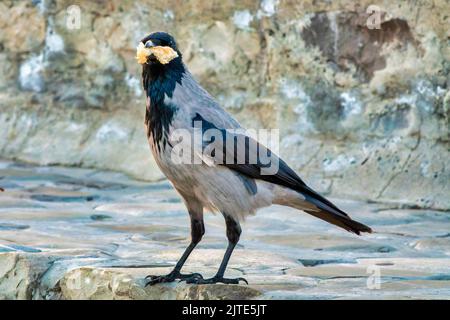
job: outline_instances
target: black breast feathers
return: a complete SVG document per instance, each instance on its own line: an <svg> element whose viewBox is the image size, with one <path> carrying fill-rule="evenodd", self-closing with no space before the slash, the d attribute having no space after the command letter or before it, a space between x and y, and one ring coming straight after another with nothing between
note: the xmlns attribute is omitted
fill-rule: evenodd
<svg viewBox="0 0 450 320"><path fill-rule="evenodd" d="M181 84L181 80L185 71L184 64L176 59L168 65L144 65L143 72L143 84L147 98L147 102L145 118L145 123L147 126L147 136L152 139L159 152L165 146L168 139L167 135L174 116L178 109L178 106L165 102L165 97L172 97L177 83Z"/></svg>

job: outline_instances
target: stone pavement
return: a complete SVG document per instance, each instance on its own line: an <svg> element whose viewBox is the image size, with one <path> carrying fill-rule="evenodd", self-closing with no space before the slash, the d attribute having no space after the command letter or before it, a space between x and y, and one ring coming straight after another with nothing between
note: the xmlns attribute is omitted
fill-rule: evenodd
<svg viewBox="0 0 450 320"><path fill-rule="evenodd" d="M450 298L450 213L441 211L401 209L391 204L367 203L334 199L336 203L355 218L371 226L375 233L358 237L293 209L275 206L262 210L244 223L241 241L231 259L226 276L243 276L249 281L249 285L205 285L199 286L175 283L143 288L145 275L168 273L189 242L189 220L183 204L168 182L150 183L130 179L122 174L88 169L53 167L39 167L4 161L0 161L0 186L6 190L0 194L0 299L275 299L369 299ZM226 246L225 227L221 215L205 214L206 234L199 246L188 260L184 272L201 272L205 277L214 275L222 258Z"/></svg>

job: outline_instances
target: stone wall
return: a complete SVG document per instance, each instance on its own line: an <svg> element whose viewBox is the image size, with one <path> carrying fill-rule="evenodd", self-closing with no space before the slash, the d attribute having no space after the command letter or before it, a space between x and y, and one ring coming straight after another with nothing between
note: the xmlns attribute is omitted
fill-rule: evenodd
<svg viewBox="0 0 450 320"><path fill-rule="evenodd" d="M439 209L450 209L450 152L449 118L450 114L449 73L449 19L450 5L447 0L393 1L293 1L273 0L251 1L138 1L77 1L81 14L80 29L74 28L72 0L1 1L0 9L0 157L44 164L57 164L118 170L143 179L154 180L163 178L150 157L143 125L144 100L140 82L140 67L134 59L136 45L143 36L154 30L170 31L177 38L186 63L202 84L246 126L256 128L280 128L281 137L280 154L314 187L325 194ZM366 14L366 7L375 3L382 10L380 29L369 29L366 22L375 16Z"/></svg>

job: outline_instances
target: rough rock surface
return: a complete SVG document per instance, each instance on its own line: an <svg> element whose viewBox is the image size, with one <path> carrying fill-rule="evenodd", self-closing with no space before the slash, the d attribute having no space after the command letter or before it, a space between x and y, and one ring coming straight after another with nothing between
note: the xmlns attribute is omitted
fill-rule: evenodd
<svg viewBox="0 0 450 320"><path fill-rule="evenodd" d="M176 36L189 68L206 88L246 126L254 128L280 128L280 154L323 194L398 203L403 206L442 209L450 209L449 130L450 100L449 87L450 51L448 44L450 3L446 0L402 1L385 1L380 7L380 29L368 29L367 23L378 19L365 11L374 1L303 1L271 0L230 2L222 1L134 1L84 2L80 7L79 30L73 0L7 1L0 2L0 142L0 155L42 164L78 165L121 171L139 178L156 180L162 177L149 155L143 125L144 100L140 82L140 68L134 60L134 50L139 40L152 30L168 30Z"/></svg>
<svg viewBox="0 0 450 320"><path fill-rule="evenodd" d="M141 300L146 299L158 300L162 299L167 300L197 300L250 299L261 295L260 291L246 286L217 284L215 285L190 285L183 283L174 283L145 287L145 281L142 280L146 275L145 271L150 271L147 269L141 269L137 281L133 276L137 273L130 269L126 269L121 272L113 270L86 268L80 268L72 271L65 275L60 281L61 297L65 299L137 299ZM169 267L162 270L170 273Z"/></svg>
<svg viewBox="0 0 450 320"><path fill-rule="evenodd" d="M0 299L315 299L395 299L419 298L450 299L450 214L427 209L398 209L392 205L336 200L337 204L358 220L371 226L375 233L358 237L293 209L275 206L262 210L244 223L241 240L230 261L226 277L245 277L250 285L205 285L199 286L176 283L147 287L143 286L145 276L167 274L179 258L189 241L188 215L182 202L168 183L146 183L128 178L124 174L87 169L55 167L35 167L22 164L0 161L0 185L6 190L0 193ZM226 246L224 221L220 215L205 214L206 234L187 262L183 272L198 272L207 277L215 275Z"/></svg>

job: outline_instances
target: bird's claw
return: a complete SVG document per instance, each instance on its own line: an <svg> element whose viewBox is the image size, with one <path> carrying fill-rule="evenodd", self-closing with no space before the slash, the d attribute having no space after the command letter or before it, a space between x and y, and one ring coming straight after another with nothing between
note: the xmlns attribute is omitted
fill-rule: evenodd
<svg viewBox="0 0 450 320"><path fill-rule="evenodd" d="M182 274L178 272L173 272L172 270L172 272L166 275L157 276L155 275L149 275L144 278L149 281L144 286L154 285L158 283L163 283L174 282L175 280L186 281L193 279L203 279L202 275L198 273L186 274Z"/></svg>
<svg viewBox="0 0 450 320"><path fill-rule="evenodd" d="M191 274L180 274L180 278L179 276L180 281L178 282L187 281L191 279L203 279L203 276L201 274L197 273L193 273Z"/></svg>
<svg viewBox="0 0 450 320"><path fill-rule="evenodd" d="M187 279L186 282L190 284L214 284L218 283L231 284L239 284L240 280L241 281L245 282L248 286L248 281L244 278L241 277L237 278L230 278L218 277L217 276L207 279L199 278L195 278Z"/></svg>

